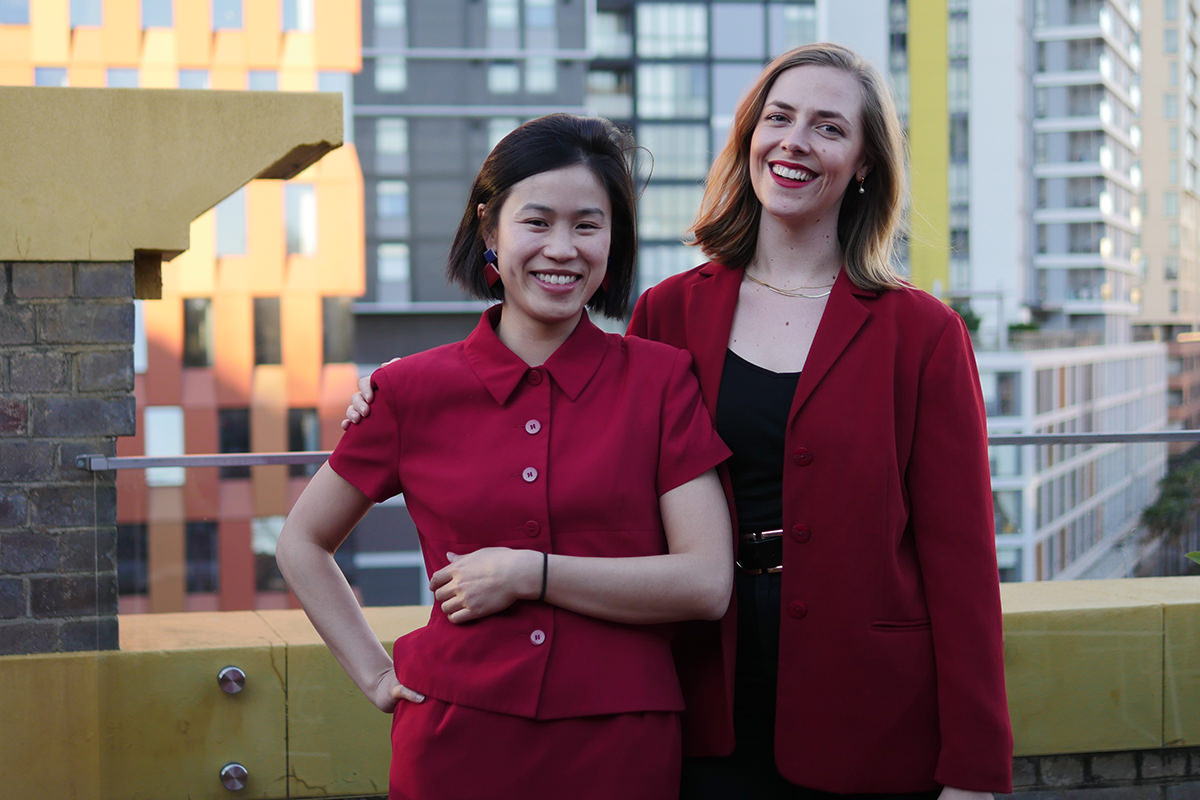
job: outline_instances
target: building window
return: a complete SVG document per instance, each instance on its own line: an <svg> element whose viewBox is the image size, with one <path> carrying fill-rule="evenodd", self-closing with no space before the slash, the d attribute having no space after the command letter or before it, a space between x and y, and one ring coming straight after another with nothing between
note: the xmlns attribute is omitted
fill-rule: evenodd
<svg viewBox="0 0 1200 800"><path fill-rule="evenodd" d="M283 0L283 17L282 22L284 31L313 31L314 15L313 0Z"/></svg>
<svg viewBox="0 0 1200 800"><path fill-rule="evenodd" d="M1018 491L993 491L995 527L995 535L1012 535L1021 533L1022 492Z"/></svg>
<svg viewBox="0 0 1200 800"><path fill-rule="evenodd" d="M148 352L148 342L146 333L144 300L134 300L134 339L133 354L134 370L136 374L144 374L147 368Z"/></svg>
<svg viewBox="0 0 1200 800"><path fill-rule="evenodd" d="M70 24L72 28L85 26L94 27L99 27L103 25L102 0L70 0Z"/></svg>
<svg viewBox="0 0 1200 800"><path fill-rule="evenodd" d="M353 297L322 297L322 316L323 358L324 363L349 363L353 361L354 324L353 311Z"/></svg>
<svg viewBox="0 0 1200 800"><path fill-rule="evenodd" d="M388 243L379 245L377 252L377 276L376 295L379 302L392 303L403 303L411 301L409 246L403 243Z"/></svg>
<svg viewBox="0 0 1200 800"><path fill-rule="evenodd" d="M1169 313L1179 313L1179 291L1176 289L1170 289L1168 297Z"/></svg>
<svg viewBox="0 0 1200 800"><path fill-rule="evenodd" d="M1163 115L1165 119L1176 119L1178 116L1178 95L1171 93L1166 93L1163 98Z"/></svg>
<svg viewBox="0 0 1200 800"><path fill-rule="evenodd" d="M0 25L29 25L29 0L0 0Z"/></svg>
<svg viewBox="0 0 1200 800"><path fill-rule="evenodd" d="M183 366L203 368L212 366L212 345L211 300L207 298L183 298L184 320Z"/></svg>
<svg viewBox="0 0 1200 800"><path fill-rule="evenodd" d="M520 46L519 37L519 15L518 0L487 0L487 48L493 50L516 49Z"/></svg>
<svg viewBox="0 0 1200 800"><path fill-rule="evenodd" d="M251 526L252 550L255 558L256 572L256 590L261 592L274 591L283 591L286 587L276 563L275 555L278 541L285 520L283 516L252 518Z"/></svg>
<svg viewBox="0 0 1200 800"><path fill-rule="evenodd" d="M669 239L675 241L682 239L691 222L701 197L702 187L698 184L656 186L652 184L645 189L639 208L639 232L642 237L652 239Z"/></svg>
<svg viewBox="0 0 1200 800"><path fill-rule="evenodd" d="M599 10L596 14L594 28L594 44L597 55L601 57L626 58L632 56L632 18L628 9L617 9L615 10Z"/></svg>
<svg viewBox="0 0 1200 800"><path fill-rule="evenodd" d="M382 173L407 173L409 169L409 132L407 119L398 117L383 117L377 119L375 124L376 166Z"/></svg>
<svg viewBox="0 0 1200 800"><path fill-rule="evenodd" d="M555 6L556 0L525 0L525 47L529 49L551 49L557 47L557 32Z"/></svg>
<svg viewBox="0 0 1200 800"><path fill-rule="evenodd" d="M694 125L678 125L645 123L638 126L638 142L653 155L653 159L647 158L642 160L654 178L700 179L704 177L707 165L711 160L709 156L708 126L700 124ZM651 176L643 175L645 179Z"/></svg>
<svg viewBox="0 0 1200 800"><path fill-rule="evenodd" d="M290 452L307 452L320 450L320 421L316 408L288 408L288 448ZM289 465L289 476L294 477L311 477L319 467L318 463Z"/></svg>
<svg viewBox="0 0 1200 800"><path fill-rule="evenodd" d="M408 221L409 201L408 183L404 181L387 180L377 182L377 214L380 219L401 220Z"/></svg>
<svg viewBox="0 0 1200 800"><path fill-rule="evenodd" d="M627 71L593 69L588 71L586 87L586 102L589 109L599 115L613 119L630 119L633 115L633 76Z"/></svg>
<svg viewBox="0 0 1200 800"><path fill-rule="evenodd" d="M557 78L556 63L554 59L529 57L526 62L526 90L532 93L549 93L555 91L557 87Z"/></svg>
<svg viewBox="0 0 1200 800"><path fill-rule="evenodd" d="M212 0L212 30L234 30L243 28L242 14L243 16L242 0Z"/></svg>
<svg viewBox="0 0 1200 800"><path fill-rule="evenodd" d="M701 65L676 65L653 64L638 66L637 100L640 117L673 119L683 117L704 118L708 116L708 85L706 69Z"/></svg>
<svg viewBox="0 0 1200 800"><path fill-rule="evenodd" d="M400 27L406 24L406 0L377 0L374 4L375 23L376 27Z"/></svg>
<svg viewBox="0 0 1200 800"><path fill-rule="evenodd" d="M817 41L817 23L816 6L813 0L807 2L770 5L768 30L770 37L770 54L779 54L798 46Z"/></svg>
<svg viewBox="0 0 1200 800"><path fill-rule="evenodd" d="M520 119L512 117L490 117L487 122L488 148L488 152L492 149L507 135L518 127L521 123Z"/></svg>
<svg viewBox="0 0 1200 800"><path fill-rule="evenodd" d="M405 91L407 87L407 79L406 60L398 56L380 56L375 59L375 89L382 92L398 92Z"/></svg>
<svg viewBox="0 0 1200 800"><path fill-rule="evenodd" d="M186 590L190 593L216 593L219 587L219 546L218 523L214 521L188 521L185 526Z"/></svg>
<svg viewBox="0 0 1200 800"><path fill-rule="evenodd" d="M761 62L766 56L767 44L765 35L764 4L746 4L714 3L711 8L712 18L711 30L713 55L720 59L731 59L738 58L753 59Z"/></svg>
<svg viewBox="0 0 1200 800"><path fill-rule="evenodd" d="M1163 262L1164 280L1177 280L1179 277L1179 257L1172 255L1164 256Z"/></svg>
<svg viewBox="0 0 1200 800"><path fill-rule="evenodd" d="M1179 33L1177 28L1165 28L1163 34L1163 40L1164 52L1170 54L1178 53Z"/></svg>
<svg viewBox="0 0 1200 800"><path fill-rule="evenodd" d="M281 364L282 360L280 299L276 297L255 297L253 301L254 323L254 343L255 365Z"/></svg>
<svg viewBox="0 0 1200 800"><path fill-rule="evenodd" d="M1163 214L1169 216L1177 216L1179 213L1179 196L1177 191L1166 191L1163 196Z"/></svg>
<svg viewBox="0 0 1200 800"><path fill-rule="evenodd" d="M663 245L646 245L639 247L637 270L637 279L639 291L644 291L664 279L684 271L695 265L696 253L694 249L681 244L665 244Z"/></svg>
<svg viewBox="0 0 1200 800"><path fill-rule="evenodd" d="M144 595L148 593L148 528L145 523L117 524L117 571L119 595Z"/></svg>
<svg viewBox="0 0 1200 800"><path fill-rule="evenodd" d="M185 451L185 429L183 408L176 406L149 406L144 409L143 421L144 427L143 437L145 444L144 449L146 457L168 457L182 455ZM145 473L146 485L152 487L171 487L185 485L185 469L179 466L146 468Z"/></svg>
<svg viewBox="0 0 1200 800"><path fill-rule="evenodd" d="M519 67L514 63L503 62L489 65L487 72L487 83L489 92L496 94L509 94L517 92L520 88L520 74Z"/></svg>
<svg viewBox="0 0 1200 800"><path fill-rule="evenodd" d="M1175 248L1179 248L1180 241L1179 224L1168 224L1167 229L1167 241L1168 247Z"/></svg>
<svg viewBox="0 0 1200 800"><path fill-rule="evenodd" d="M674 58L706 55L708 50L708 23L706 6L702 4L682 4L642 3L637 5L637 56L644 58Z"/></svg>
<svg viewBox="0 0 1200 800"><path fill-rule="evenodd" d="M216 256L245 255L247 244L246 209L245 189L241 188L217 205L215 210Z"/></svg>
<svg viewBox="0 0 1200 800"><path fill-rule="evenodd" d="M310 256L317 252L318 219L317 214L317 199L314 185L305 183L287 183L285 189L285 216L287 253Z"/></svg>
<svg viewBox="0 0 1200 800"><path fill-rule="evenodd" d="M173 28L173 0L142 0L141 6L142 22L142 29L161 28Z"/></svg>
<svg viewBox="0 0 1200 800"><path fill-rule="evenodd" d="M106 85L110 88L138 88L139 84L139 78L138 69L134 68L108 68L106 71Z"/></svg>
<svg viewBox="0 0 1200 800"><path fill-rule="evenodd" d="M1019 416L1021 412L1020 405L1020 372L1007 372L991 373L983 372L980 376L986 412L987 416Z"/></svg>
<svg viewBox="0 0 1200 800"><path fill-rule="evenodd" d="M218 446L220 454L250 453L250 413L248 408L226 408L218 410ZM223 479L250 478L250 470L249 466L221 466L219 470L219 477Z"/></svg>
<svg viewBox="0 0 1200 800"><path fill-rule="evenodd" d="M36 67L34 71L35 86L63 87L68 85L68 71L64 68L58 68Z"/></svg>
<svg viewBox="0 0 1200 800"><path fill-rule="evenodd" d="M209 81L209 72L205 69L180 69L178 75L178 88L185 89L208 89L210 84Z"/></svg>
<svg viewBox="0 0 1200 800"><path fill-rule="evenodd" d="M278 88L278 75L276 71L272 70L249 70L247 78L247 89L254 91L276 91Z"/></svg>

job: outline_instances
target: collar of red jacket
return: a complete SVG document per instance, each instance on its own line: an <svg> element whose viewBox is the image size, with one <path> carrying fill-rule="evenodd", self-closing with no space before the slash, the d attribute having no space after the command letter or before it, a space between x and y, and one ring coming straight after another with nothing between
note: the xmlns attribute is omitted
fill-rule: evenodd
<svg viewBox="0 0 1200 800"><path fill-rule="evenodd" d="M596 372L605 355L608 336L591 322L585 309L574 331L543 365L532 368L504 345L497 336L495 327L499 322L502 304L496 304L485 311L476 327L464 342L464 352L469 365L499 405L506 403L521 381L528 375L539 372L549 376L571 400L576 399Z"/></svg>

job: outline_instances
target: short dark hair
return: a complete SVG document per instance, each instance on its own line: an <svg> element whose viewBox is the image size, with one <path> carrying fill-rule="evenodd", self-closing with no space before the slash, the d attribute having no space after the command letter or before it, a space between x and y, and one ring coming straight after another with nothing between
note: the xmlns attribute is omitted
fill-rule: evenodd
<svg viewBox="0 0 1200 800"><path fill-rule="evenodd" d="M477 298L503 299L503 284L498 281L489 288L484 271L484 230L491 224L488 218L500 208L514 185L534 175L580 164L588 168L606 190L613 211L606 286L599 288L589 300L589 306L610 318L622 318L626 311L634 277L637 246L635 194L632 163L634 148L633 139L607 119L556 113L528 121L505 136L486 158L472 186L463 215L451 247L447 267L448 278ZM485 205L484 220L476 211L480 203Z"/></svg>

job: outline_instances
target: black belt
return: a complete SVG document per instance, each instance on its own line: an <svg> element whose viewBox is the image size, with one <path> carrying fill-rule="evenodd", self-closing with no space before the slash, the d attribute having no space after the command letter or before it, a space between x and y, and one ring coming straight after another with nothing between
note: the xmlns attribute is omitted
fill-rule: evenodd
<svg viewBox="0 0 1200 800"><path fill-rule="evenodd" d="M736 565L739 572L757 575L782 572L783 566L783 530L766 531L742 533L739 537Z"/></svg>

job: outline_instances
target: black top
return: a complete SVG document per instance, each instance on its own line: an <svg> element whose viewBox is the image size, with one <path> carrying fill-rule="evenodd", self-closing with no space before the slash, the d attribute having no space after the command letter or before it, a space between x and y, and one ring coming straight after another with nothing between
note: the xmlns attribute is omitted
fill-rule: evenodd
<svg viewBox="0 0 1200 800"><path fill-rule="evenodd" d="M728 349L718 395L715 424L718 433L732 452L728 463L740 531L746 532L778 529L782 527L782 478L787 420L800 373L776 373L747 361Z"/></svg>

